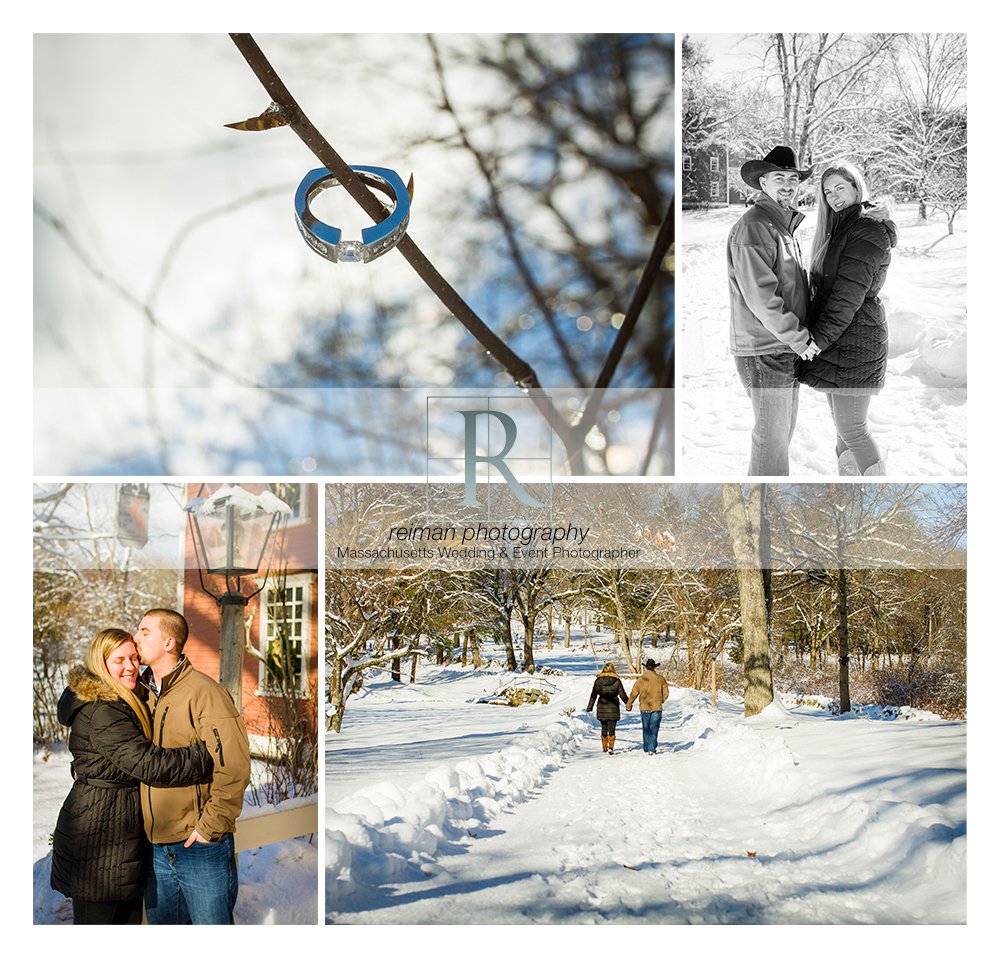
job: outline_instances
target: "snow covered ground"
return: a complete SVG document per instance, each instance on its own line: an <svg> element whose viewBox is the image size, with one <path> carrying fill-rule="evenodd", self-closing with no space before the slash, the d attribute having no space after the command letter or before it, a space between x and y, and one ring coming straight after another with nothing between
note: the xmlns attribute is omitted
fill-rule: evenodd
<svg viewBox="0 0 1000 958"><path fill-rule="evenodd" d="M615 756L601 754L597 722L584 712L596 659L581 641L571 649L537 650L538 663L566 673L535 677L550 693L549 703L507 708L482 703L510 674L424 666L415 686L374 679L348 706L342 733L327 735L326 827L327 919L333 923L418 924L642 923L717 924L763 923L798 924L957 923L966 917L966 725L915 712L893 721L834 717L819 708L774 706L747 721L740 702L722 695L716 711L705 693L675 687L665 707L658 755L644 756L636 710L619 723Z"/></svg>
<svg viewBox="0 0 1000 958"><path fill-rule="evenodd" d="M315 925L316 920L319 858L315 841L301 838L238 853L240 888L235 914L235 924ZM33 920L35 925L72 924L72 903L50 887L51 850L50 839L60 809L71 785L70 754L64 746L48 752L35 751L33 770Z"/></svg>
<svg viewBox="0 0 1000 958"><path fill-rule="evenodd" d="M961 476L967 473L967 434L966 213L959 214L951 237L942 214L932 214L927 223L919 226L914 206L901 206L893 215L900 233L882 296L891 336L886 388L871 403L871 431L887 460L890 476ZM742 206L723 210L685 211L682 218L681 371L683 390L678 427L682 437L678 475L746 475L753 418L729 351L729 308L725 258L726 235L743 210ZM836 475L835 434L825 398L813 389L800 390L800 411L791 449L790 474L797 476ZM804 252L810 247L816 212L808 211L798 233Z"/></svg>

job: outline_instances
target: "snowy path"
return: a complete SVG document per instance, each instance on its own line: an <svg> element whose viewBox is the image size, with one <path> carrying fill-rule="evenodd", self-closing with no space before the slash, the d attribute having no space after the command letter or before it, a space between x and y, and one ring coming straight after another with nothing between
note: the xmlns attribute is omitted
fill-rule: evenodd
<svg viewBox="0 0 1000 958"><path fill-rule="evenodd" d="M465 793L451 795L465 817L464 828L454 829L456 818L423 816L431 832L444 835L439 847L415 839L408 850L396 842L396 869L328 903L332 921L368 923L813 923L959 922L965 918L965 729L963 723L845 722L815 715L768 714L747 722L730 706L713 713L701 694L678 689L666 706L657 757L644 756L637 716L619 724L618 753L604 757L590 718L564 722L573 732L555 766L533 789L490 820L475 822L474 776L464 778ZM412 800L396 796L396 809L385 818L390 829L405 825Z"/></svg>

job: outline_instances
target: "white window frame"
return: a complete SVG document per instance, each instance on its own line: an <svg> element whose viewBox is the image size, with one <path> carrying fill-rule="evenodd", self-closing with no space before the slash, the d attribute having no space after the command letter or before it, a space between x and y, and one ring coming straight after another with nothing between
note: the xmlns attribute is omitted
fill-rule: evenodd
<svg viewBox="0 0 1000 958"><path fill-rule="evenodd" d="M718 172L720 168L720 161L718 155L711 155L709 167L710 167L710 172Z"/></svg>
<svg viewBox="0 0 1000 958"><path fill-rule="evenodd" d="M686 172L690 172L693 168L693 162L692 158L690 154L686 153L682 155L682 171Z"/></svg>
<svg viewBox="0 0 1000 958"><path fill-rule="evenodd" d="M295 693L303 697L309 694L309 663L312 645L312 590L314 575L310 573L300 573L287 576L284 583L285 590L302 587L301 653L301 668L298 688ZM269 621L268 612L269 598L279 586L274 580L269 580L268 584L259 594L259 612L258 647L261 654L266 658L268 641ZM260 660L258 664L258 676L257 695L266 698L276 698L277 692L268 687L266 661Z"/></svg>
<svg viewBox="0 0 1000 958"><path fill-rule="evenodd" d="M309 508L309 494L308 483L295 483L299 488L300 513L297 516L293 514L289 517L286 528L305 524L310 521ZM269 491L274 491L271 487L276 484L267 482L266 486Z"/></svg>
<svg viewBox="0 0 1000 958"><path fill-rule="evenodd" d="M715 199L719 198L721 194L720 187L720 182L717 180L713 180L710 185L710 194L711 198Z"/></svg>

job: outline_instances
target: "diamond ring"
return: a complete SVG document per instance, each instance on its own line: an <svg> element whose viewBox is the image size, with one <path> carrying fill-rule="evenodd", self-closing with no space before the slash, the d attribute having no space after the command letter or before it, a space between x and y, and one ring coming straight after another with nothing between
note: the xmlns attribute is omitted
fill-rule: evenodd
<svg viewBox="0 0 1000 958"><path fill-rule="evenodd" d="M387 168L368 166L351 166L366 185L387 195L394 202L387 218L372 226L361 230L361 241L341 240L341 229L323 222L313 215L309 207L313 198L324 190L341 185L339 180L325 167L312 170L303 178L296 191L294 199L296 222L303 238L315 252L332 262L369 262L389 251L402 239L408 224L410 200L407 190L398 174Z"/></svg>

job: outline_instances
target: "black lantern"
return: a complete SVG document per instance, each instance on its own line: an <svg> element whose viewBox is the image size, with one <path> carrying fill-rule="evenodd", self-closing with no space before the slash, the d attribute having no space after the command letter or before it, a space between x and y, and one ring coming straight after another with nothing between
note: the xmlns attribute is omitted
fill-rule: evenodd
<svg viewBox="0 0 1000 958"><path fill-rule="evenodd" d="M242 696L242 663L245 632L243 611L249 599L260 592L266 584L272 560L291 511L288 506L269 491L254 495L238 485L224 485L209 497L193 499L186 505L202 590L213 597L221 610L220 681L229 691L239 709ZM240 578L258 573L263 565L265 569L264 582L249 594L243 592ZM205 585L203 571L208 574L225 576L226 591L218 596Z"/></svg>

